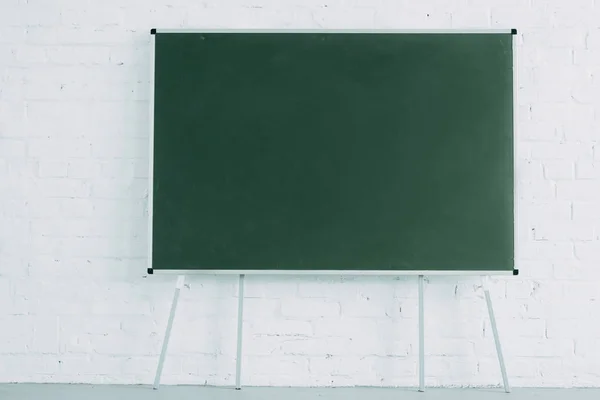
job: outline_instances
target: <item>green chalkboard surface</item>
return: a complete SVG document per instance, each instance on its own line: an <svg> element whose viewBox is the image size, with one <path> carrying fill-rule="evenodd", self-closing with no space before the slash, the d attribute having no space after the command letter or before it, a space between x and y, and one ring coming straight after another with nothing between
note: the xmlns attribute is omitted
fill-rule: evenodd
<svg viewBox="0 0 600 400"><path fill-rule="evenodd" d="M157 32L154 36L152 197L151 202L151 263L153 270L266 271L371 271L514 271L513 165L513 35L509 33L279 32Z"/></svg>

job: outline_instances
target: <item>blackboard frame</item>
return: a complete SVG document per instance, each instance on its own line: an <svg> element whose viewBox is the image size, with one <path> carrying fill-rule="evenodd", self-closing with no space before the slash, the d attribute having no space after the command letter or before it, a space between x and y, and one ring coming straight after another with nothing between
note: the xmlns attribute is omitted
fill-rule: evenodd
<svg viewBox="0 0 600 400"><path fill-rule="evenodd" d="M148 222L148 274L172 274L179 275L183 274L220 275L321 275L354 276L423 276L427 275L472 276L507 275L518 275L519 270L515 268L511 270L367 270L266 270L232 269L223 270L211 269L155 269L152 265L153 227L154 133L154 120L155 50L155 35L166 33L269 33L354 33L365 34L369 33L448 34L475 34L479 33L512 35L513 87L513 105L514 137L517 133L517 93L518 83L517 78L515 42L514 38L517 33L515 29L468 29L464 30L454 29L152 29L150 37L150 77L149 110L150 121L149 128L149 151ZM513 195L514 199L514 219L516 223L518 210L518 195L515 184ZM514 223L513 248L516 248L517 240L516 224ZM516 159L517 149L516 139L513 143L513 160ZM513 168L513 181L516 181L516 172Z"/></svg>

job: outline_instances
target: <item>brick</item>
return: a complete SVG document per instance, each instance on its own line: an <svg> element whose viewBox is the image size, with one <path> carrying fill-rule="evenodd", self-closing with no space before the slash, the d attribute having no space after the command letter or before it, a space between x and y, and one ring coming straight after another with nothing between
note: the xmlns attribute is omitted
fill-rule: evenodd
<svg viewBox="0 0 600 400"><path fill-rule="evenodd" d="M575 257L573 244L569 243L558 243L538 241L536 242L529 242L525 243L518 248L517 251L519 258L525 260L549 260L547 261L571 260Z"/></svg>
<svg viewBox="0 0 600 400"><path fill-rule="evenodd" d="M454 356L450 357L444 356L429 356L428 368L426 370L426 381L428 385L437 386L447 386L459 381L469 380L477 371L477 363L473 360L463 356Z"/></svg>
<svg viewBox="0 0 600 400"><path fill-rule="evenodd" d="M98 160L90 159L85 159L72 159L68 160L67 165L67 175L69 178L80 179L89 179L98 178L102 176L101 167L102 169L102 164Z"/></svg>
<svg viewBox="0 0 600 400"><path fill-rule="evenodd" d="M7 158L6 160L8 169L8 173L7 178L15 178L22 181L25 180L34 179L38 177L38 164L35 160L24 158Z"/></svg>
<svg viewBox="0 0 600 400"><path fill-rule="evenodd" d="M600 30L596 25L595 29L590 29L587 33L586 41L587 49L597 49L600 45ZM598 11L597 6L595 10L595 15L598 15Z"/></svg>
<svg viewBox="0 0 600 400"><path fill-rule="evenodd" d="M571 220L571 201L560 201L556 200L551 202L530 202L520 201L517 205L518 219L524 221L530 221L534 222L546 220L551 218L555 221L560 221Z"/></svg>
<svg viewBox="0 0 600 400"><path fill-rule="evenodd" d="M386 302L378 299L372 300L368 300L365 298L354 300L340 301L341 312L344 317L386 317ZM390 300L392 297L390 294Z"/></svg>
<svg viewBox="0 0 600 400"><path fill-rule="evenodd" d="M525 46L538 46L559 47L586 48L586 39L588 35L586 29L581 27L565 28L558 30L545 26L537 29L530 29L523 33L523 42Z"/></svg>
<svg viewBox="0 0 600 400"><path fill-rule="evenodd" d="M290 298L288 299L282 299L281 304L281 312L284 317L305 318L313 318L338 316L340 313L340 303L325 300L311 299L304 299Z"/></svg>
<svg viewBox="0 0 600 400"><path fill-rule="evenodd" d="M41 236L32 238L32 246L38 255L48 255L53 254L59 257L99 257L108 254L118 257L122 257L133 256L134 249L131 249L136 242L133 238L124 238L121 240L117 240L101 237L72 237L58 238L47 236Z"/></svg>
<svg viewBox="0 0 600 400"><path fill-rule="evenodd" d="M10 158L17 157L24 157L26 153L26 142L22 140L16 139L8 139L0 137L0 157Z"/></svg>
<svg viewBox="0 0 600 400"><path fill-rule="evenodd" d="M94 142L92 145L92 156L99 158L148 158L149 152L149 145L147 139L129 138L122 138L118 141L110 140L106 140Z"/></svg>
<svg viewBox="0 0 600 400"><path fill-rule="evenodd" d="M507 285L506 292L506 296L511 299L527 299L533 296L536 290L538 290L540 286L540 282L529 280L524 281L514 281Z"/></svg>
<svg viewBox="0 0 600 400"><path fill-rule="evenodd" d="M61 355L59 358L60 370L60 374L75 374L79 375L98 374L107 375L113 373L121 369L121 364L123 363L123 359L112 357L108 357L100 355Z"/></svg>
<svg viewBox="0 0 600 400"><path fill-rule="evenodd" d="M83 158L91 155L91 145L89 141L80 139L71 139L67 140L61 139L30 139L28 143L28 156L33 157L44 157L56 159L58 156L70 158Z"/></svg>
<svg viewBox="0 0 600 400"><path fill-rule="evenodd" d="M555 242L582 241L590 241L596 239L596 234L595 232L597 224L592 221L580 221L558 222L551 219L547 219L533 224L532 231L534 240Z"/></svg>
<svg viewBox="0 0 600 400"><path fill-rule="evenodd" d="M33 334L33 338L30 350L35 353L44 353L57 354L59 349L59 332L58 317L52 317L40 316L35 319L33 326L34 331Z"/></svg>
<svg viewBox="0 0 600 400"><path fill-rule="evenodd" d="M105 44L109 45L117 43L125 43L135 38L136 31L123 29L119 26L106 26L102 27L88 26L55 26L51 27L37 26L32 26L27 28L26 39L27 43L34 44L58 44L62 45L79 44Z"/></svg>
<svg viewBox="0 0 600 400"><path fill-rule="evenodd" d="M307 373L309 364L305 358L289 356L285 357L280 357L277 359L277 363L273 363L273 361L270 357L258 356L247 356L244 364L246 365L258 374L285 374L294 375Z"/></svg>
<svg viewBox="0 0 600 400"><path fill-rule="evenodd" d="M119 179L98 179L93 182L91 190L91 196L100 199L139 199L144 198L148 188L148 183L146 179L136 179L123 180Z"/></svg>
<svg viewBox="0 0 600 400"><path fill-rule="evenodd" d="M530 381L534 380L538 371L538 366L536 360L530 357L522 357L516 356L511 359L510 364L511 378L510 382L512 382L514 378L525 378L525 381ZM483 377L496 376L499 371L498 360L494 353L494 356L483 358L478 362L479 368L478 367L479 372ZM486 380L488 384L489 384L488 378ZM500 380L497 384L501 384Z"/></svg>
<svg viewBox="0 0 600 400"><path fill-rule="evenodd" d="M154 355L159 353L162 342L162 338L158 336L151 337L148 335L129 335L123 332L118 333L98 336L93 338L94 353L105 355L131 355L135 356Z"/></svg>
<svg viewBox="0 0 600 400"><path fill-rule="evenodd" d="M583 339L588 338L596 338L600 337L600 327L591 320L563 319L553 319L548 321L547 332L547 336L550 340L555 338L562 339L579 338Z"/></svg>
<svg viewBox="0 0 600 400"><path fill-rule="evenodd" d="M52 379L56 379L56 374L58 374L60 365L55 355L29 354L2 354L2 363L0 363L0 375L7 377L5 381L21 381L23 366L27 366L27 373L31 373L34 371L41 379L40 374L44 374L49 375Z"/></svg>
<svg viewBox="0 0 600 400"><path fill-rule="evenodd" d="M568 102L573 94L577 94L581 91L574 91L572 86L590 85L592 82L592 76L585 67L572 64L567 64L563 66L548 64L546 61L538 67L534 67L533 72L533 83L536 87L539 98L548 103ZM556 79L556 74L560 75L562 79ZM574 100L579 100L576 96Z"/></svg>
<svg viewBox="0 0 600 400"><path fill-rule="evenodd" d="M129 302L125 300L114 299L104 300L94 300L91 304L92 313L100 315L119 315L123 316L130 315L150 315L151 306L150 306L149 302L140 300L133 302Z"/></svg>
<svg viewBox="0 0 600 400"><path fill-rule="evenodd" d="M110 46L109 57L110 63L118 65L146 65L146 64L150 58L150 51L148 46Z"/></svg>
<svg viewBox="0 0 600 400"><path fill-rule="evenodd" d="M552 269L554 278L561 281L570 280L586 281L595 279L596 274L595 263L591 262L586 262L575 260L577 261L566 262L562 262L554 264Z"/></svg>
<svg viewBox="0 0 600 400"><path fill-rule="evenodd" d="M597 360L600 356L600 338L583 338L581 339L577 339L575 343L575 354L580 356L585 359L595 359Z"/></svg>
<svg viewBox="0 0 600 400"><path fill-rule="evenodd" d="M600 201L600 185L596 182L592 180L577 180L575 181L560 181L556 183L557 193L557 198L560 200L571 200L577 202L585 202Z"/></svg>
<svg viewBox="0 0 600 400"><path fill-rule="evenodd" d="M596 220L600 219L600 209L597 205L597 203L591 202L586 202L574 201L573 204L573 220L578 221L583 221Z"/></svg>
<svg viewBox="0 0 600 400"><path fill-rule="evenodd" d="M516 264L516 266L519 270L519 275L523 277L523 279L549 279L553 278L553 265L551 260L519 260Z"/></svg>
<svg viewBox="0 0 600 400"><path fill-rule="evenodd" d="M283 340L281 346L283 354L292 355L313 356L326 354L337 355L344 355L348 354L348 346L352 344L350 338L333 338L329 337L319 338L302 338L291 338Z"/></svg>
<svg viewBox="0 0 600 400"><path fill-rule="evenodd" d="M600 65L600 51L593 47L585 49L575 49L573 52L573 60L575 65L588 66L595 66Z"/></svg>
<svg viewBox="0 0 600 400"><path fill-rule="evenodd" d="M565 298L572 299L583 305L585 303L594 302L600 299L600 293L596 290L595 283L591 282L567 282L564 284ZM591 304L592 307L600 308L600 307L595 304ZM586 263L587 266L592 265L592 263Z"/></svg>
<svg viewBox="0 0 600 400"><path fill-rule="evenodd" d="M536 122L541 121L545 121L558 125L569 122L573 122L579 125L580 127L581 121L589 121L594 119L595 110L593 104L582 104L570 101L570 99L564 99L560 101L551 102L547 101L540 101L531 105L531 119ZM562 118L557 117L563 113L566 115Z"/></svg>
<svg viewBox="0 0 600 400"><path fill-rule="evenodd" d="M543 163L544 178L552 180L573 180L575 176L575 163L571 161L567 160L548 160Z"/></svg>
<svg viewBox="0 0 600 400"><path fill-rule="evenodd" d="M593 149L590 143L556 143L540 142L533 146L531 155L533 160L563 160L588 159L593 159Z"/></svg>
<svg viewBox="0 0 600 400"><path fill-rule="evenodd" d="M556 182L545 180L520 180L516 182L516 192L520 199L527 201L534 201L540 203L548 203L556 200Z"/></svg>
<svg viewBox="0 0 600 400"><path fill-rule="evenodd" d="M3 24L0 28L0 44L7 43L12 44L16 43L20 43L24 41L26 33L26 28L23 26L8 26L8 24ZM10 22L14 22L14 20Z"/></svg>
<svg viewBox="0 0 600 400"><path fill-rule="evenodd" d="M594 81L586 80L580 79L582 80L577 80L572 83L571 89L570 93L572 97L577 103L586 104L596 104L600 103L600 84ZM585 65L589 68L590 62Z"/></svg>
<svg viewBox="0 0 600 400"><path fill-rule="evenodd" d="M58 215L69 217L74 217L78 218L83 217L89 217L93 215L95 205L97 201L87 198L61 198L59 201L59 210ZM85 181L81 184L85 186ZM55 217L57 214L51 216Z"/></svg>
<svg viewBox="0 0 600 400"><path fill-rule="evenodd" d="M546 336L546 320L540 319L529 319L507 318L497 316L496 321L501 337L505 337L509 340L519 340L522 338L531 338L544 339ZM485 327L485 337L493 340L493 332L489 320L486 320Z"/></svg>
<svg viewBox="0 0 600 400"><path fill-rule="evenodd" d="M15 306L22 314L39 315L61 315L84 314L90 311L89 305L83 292L77 293L76 290L90 290L84 284L80 284L78 288L74 289L73 281L65 280L56 281L51 284L38 283L30 284L24 281L18 282L15 286Z"/></svg>
<svg viewBox="0 0 600 400"><path fill-rule="evenodd" d="M135 161L137 160L121 159L112 159L100 162L99 164L99 175L104 178L115 179L115 178L126 179L132 179L138 177L146 177L139 175L144 175L139 173L142 169L137 165L141 164ZM144 169L147 173L149 168L146 164Z"/></svg>
<svg viewBox="0 0 600 400"><path fill-rule="evenodd" d="M468 356L474 354L474 348L473 344L463 338L459 339L437 338L434 340L429 340L426 345L426 352L428 356Z"/></svg>
<svg viewBox="0 0 600 400"><path fill-rule="evenodd" d="M566 296L561 295L555 297L558 299L562 299L564 303L561 303L557 300L551 300L545 299L545 302L535 301L527 301L527 312L522 315L524 315L532 318L563 319L569 319L573 318L580 319L586 319L598 312L598 306L592 301L580 301L577 307L573 307L570 301L572 300ZM575 297L571 295L570 297L575 300ZM508 309L506 312L510 312Z"/></svg>
<svg viewBox="0 0 600 400"><path fill-rule="evenodd" d="M55 65L95 65L104 64L108 62L110 58L110 47L106 46L79 46L47 46L46 49L47 58L49 62Z"/></svg>
<svg viewBox="0 0 600 400"><path fill-rule="evenodd" d="M146 207L145 203L139 200L133 200L128 198L116 199L103 199L94 198L92 202L91 199L89 203L91 209L90 214L96 218L107 217L113 217L118 219L136 217L146 217Z"/></svg>
<svg viewBox="0 0 600 400"><path fill-rule="evenodd" d="M95 136L101 136L104 141L115 140L119 137L147 137L148 130L139 128L147 125L147 102L123 101L125 100L106 102L95 100L85 102L64 99L59 101L27 100L27 123L29 136L50 136L54 138L80 138L84 136L94 139ZM42 81L50 73L65 81L70 79L69 75L77 72L62 66L62 71L52 72L41 70L36 73ZM97 74L109 75L109 72L98 71ZM111 121L110 127L107 127L107 120ZM86 67L86 69L93 69L93 67Z"/></svg>
<svg viewBox="0 0 600 400"><path fill-rule="evenodd" d="M546 65L557 65L563 68L574 65L574 59L574 52L579 51L568 47L557 47L539 46L541 47L519 49L519 52L516 57L520 63L525 63L529 66L536 67ZM523 80L524 76L520 73L519 80ZM577 67L581 64L575 64ZM535 99L539 101L539 97Z"/></svg>
<svg viewBox="0 0 600 400"><path fill-rule="evenodd" d="M518 179L523 180L536 180L543 179L544 175L544 167L541 161L536 160L516 159L517 167L516 165L517 175Z"/></svg>
<svg viewBox="0 0 600 400"><path fill-rule="evenodd" d="M52 177L67 177L68 163L64 161L44 160L39 160L39 171L38 173L41 178Z"/></svg>
<svg viewBox="0 0 600 400"><path fill-rule="evenodd" d="M547 339L521 338L517 341L506 341L503 343L503 349L506 349L505 357L519 356L536 357L542 358L545 357L564 357L574 355L574 342L571 338L559 339Z"/></svg>
<svg viewBox="0 0 600 400"><path fill-rule="evenodd" d="M322 356L308 357L309 365L309 370L311 374L318 375L335 375L362 376L374 373L372 366L373 366L373 356L366 360L366 358L358 362L352 357L326 355Z"/></svg>
<svg viewBox="0 0 600 400"><path fill-rule="evenodd" d="M318 298L353 299L357 297L358 293L358 289L352 280L346 282L342 279L333 277L321 276L304 282L300 282L298 286L298 296L304 298Z"/></svg>
<svg viewBox="0 0 600 400"><path fill-rule="evenodd" d="M244 318L266 318L270 317L273 318L278 316L280 312L281 308L281 301L278 299L250 298L246 298L248 299L244 299Z"/></svg>
<svg viewBox="0 0 600 400"><path fill-rule="evenodd" d="M58 26L61 22L61 8L53 7L48 4L38 4L34 7L28 7L25 16L25 23L29 26Z"/></svg>
<svg viewBox="0 0 600 400"><path fill-rule="evenodd" d="M7 99L2 100L2 96L0 96L0 134L5 139L21 139L25 136L24 129L26 122L25 101L15 99L11 101Z"/></svg>
<svg viewBox="0 0 600 400"><path fill-rule="evenodd" d="M575 172L576 170L576 179L591 179L600 180L600 162L596 162L587 160L581 160L576 163Z"/></svg>
<svg viewBox="0 0 600 400"><path fill-rule="evenodd" d="M352 337L357 334L357 330L362 330L372 335L377 336L381 331L376 320L365 318L349 318L345 316L341 319L333 318L325 318L317 320L313 322L314 330L314 335L317 337ZM359 326L361 329L357 329Z"/></svg>
<svg viewBox="0 0 600 400"><path fill-rule="evenodd" d="M458 12L452 13L452 26L458 29L467 27L471 26L475 27L479 27L482 25L489 26L492 20L493 10L492 11L487 7L474 7L468 12Z"/></svg>
<svg viewBox="0 0 600 400"><path fill-rule="evenodd" d="M258 319L250 322L249 326L245 327L250 335L283 336L300 336L309 337L313 335L313 330L311 325L308 321L290 320L266 319L267 320Z"/></svg>
<svg viewBox="0 0 600 400"><path fill-rule="evenodd" d="M515 128L518 136L524 140L531 141L540 141L559 142L561 138L561 134L558 125L549 121L537 120L526 120L518 123Z"/></svg>
<svg viewBox="0 0 600 400"><path fill-rule="evenodd" d="M600 139L600 135L597 130L599 125L597 116L595 120L590 117L585 117L587 118L578 120L572 119L567 119L560 125L562 125L561 129L564 135L565 141L577 143L595 143Z"/></svg>
<svg viewBox="0 0 600 400"><path fill-rule="evenodd" d="M9 254L27 251L29 235L29 231L27 221L19 218L0 218L0 222L2 227L0 230L0 241L3 247L8 250L2 250Z"/></svg>
<svg viewBox="0 0 600 400"><path fill-rule="evenodd" d="M32 221L31 228L31 234L36 235L58 237L85 237L110 237L119 238L125 236L130 236L135 227L144 225L146 222L140 219L126 220L121 224L117 224L113 221L104 219L76 218L66 219L61 219Z"/></svg>
<svg viewBox="0 0 600 400"><path fill-rule="evenodd" d="M13 293L11 286L11 282L8 276L3 276L1 268L0 270L0 315L7 315L11 314Z"/></svg>
<svg viewBox="0 0 600 400"><path fill-rule="evenodd" d="M244 294L245 298L281 298L293 296L298 292L298 284L296 277L270 277L266 278L263 276L245 276Z"/></svg>
<svg viewBox="0 0 600 400"><path fill-rule="evenodd" d="M10 329L3 331L2 338L0 341L0 354L27 354L30 350L34 337L34 327L35 321L34 317L28 316L14 315L16 316L3 316L0 320L0 326L6 327L10 327Z"/></svg>
<svg viewBox="0 0 600 400"><path fill-rule="evenodd" d="M14 58L17 64L27 65L36 64L43 64L48 62L48 58L47 51L46 47L42 46L31 46L24 45L14 48Z"/></svg>
<svg viewBox="0 0 600 400"><path fill-rule="evenodd" d="M65 178L45 178L37 181L36 184L37 193L48 198L85 198L89 196L91 191L90 184L87 182Z"/></svg>
<svg viewBox="0 0 600 400"><path fill-rule="evenodd" d="M369 10L369 13L365 13L361 19L364 28L369 28L373 25L380 28L393 28L397 26L399 15L402 15L402 19L407 29L419 29L419 27L428 28L441 27L450 28L453 22L452 13L445 10L432 7L421 10L411 10L399 12L397 9L387 11L379 8L373 11ZM343 20L349 18L356 18L356 16L348 13L344 15L338 15L335 21L337 26L343 28ZM332 9L329 14L323 14L323 19L316 19L316 21L329 26L332 20L324 18L325 16L330 17L336 12Z"/></svg>

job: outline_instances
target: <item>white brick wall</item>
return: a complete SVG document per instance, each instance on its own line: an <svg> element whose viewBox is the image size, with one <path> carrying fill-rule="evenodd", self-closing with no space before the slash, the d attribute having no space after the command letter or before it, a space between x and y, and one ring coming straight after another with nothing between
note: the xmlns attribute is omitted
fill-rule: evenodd
<svg viewBox="0 0 600 400"><path fill-rule="evenodd" d="M491 288L511 382L515 386L600 386L600 286L600 3L596 0L432 0L416 2L384 0L239 0L235 1L147 0L81 2L76 0L4 0L0 6L0 381L151 383L169 310L174 280L158 276L144 277L147 234L146 223L149 29L153 27L384 28L518 28L518 61L518 257L519 277L492 280ZM244 340L243 385L415 385L417 381L417 308L415 279L247 277ZM426 384L431 385L497 385L501 381L484 301L477 279L435 278L426 284ZM236 277L195 277L183 291L164 374L163 383L233 384L235 368Z"/></svg>

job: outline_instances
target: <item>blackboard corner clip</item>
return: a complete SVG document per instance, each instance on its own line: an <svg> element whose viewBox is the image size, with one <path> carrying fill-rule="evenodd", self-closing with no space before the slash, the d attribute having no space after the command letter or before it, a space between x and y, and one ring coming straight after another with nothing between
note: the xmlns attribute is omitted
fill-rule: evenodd
<svg viewBox="0 0 600 400"><path fill-rule="evenodd" d="M155 29L157 28L153 28L150 30L150 34L153 35L155 35L157 30Z"/></svg>
<svg viewBox="0 0 600 400"><path fill-rule="evenodd" d="M519 275L519 271L518 269L514 269L513 271L513 275L515 276Z"/></svg>
<svg viewBox="0 0 600 400"><path fill-rule="evenodd" d="M147 271L147 273L151 275L152 273L153 275L153 269L152 268L148 268Z"/></svg>
<svg viewBox="0 0 600 400"><path fill-rule="evenodd" d="M512 28L511 30L511 34L513 35L517 35L517 30L516 28Z"/></svg>

